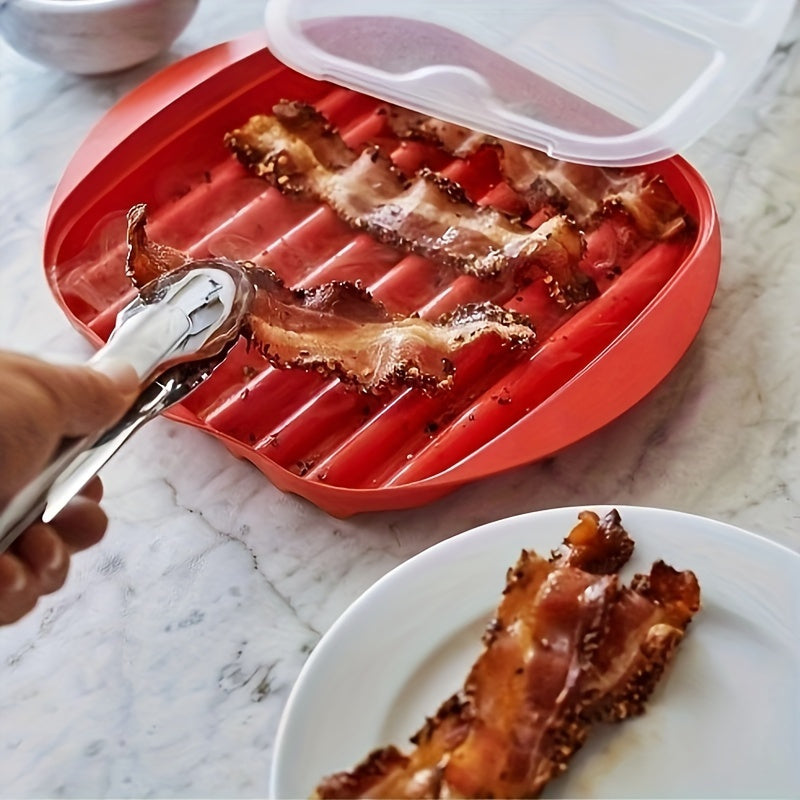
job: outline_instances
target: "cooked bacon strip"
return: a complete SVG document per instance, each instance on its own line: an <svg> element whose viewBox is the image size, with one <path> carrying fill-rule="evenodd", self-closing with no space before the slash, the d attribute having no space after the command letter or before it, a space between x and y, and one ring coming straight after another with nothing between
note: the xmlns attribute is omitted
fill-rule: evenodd
<svg viewBox="0 0 800 800"><path fill-rule="evenodd" d="M145 204L137 204L127 212L127 230L126 234L127 244L125 274L137 288L141 288L161 275L186 265L192 260L187 254L173 247L151 240L147 233L147 208Z"/></svg>
<svg viewBox="0 0 800 800"><path fill-rule="evenodd" d="M396 106L386 106L386 120L391 131L401 138L420 139L436 143L454 156L467 157L486 145L498 151L503 179L525 202L532 214L549 205L553 213L571 214L583 228L591 224L592 218L600 217L617 207L623 208L633 219L640 232L652 241L670 238L686 226L685 213L662 178L647 176L643 172L583 165L557 160L537 150L474 132L469 129Z"/></svg>
<svg viewBox="0 0 800 800"><path fill-rule="evenodd" d="M629 561L634 549L634 543L630 538L622 525L620 516L616 510L611 510L601 522L595 512L583 511L578 516L579 520L559 547L551 553L551 561L565 567L573 567L595 574L615 574Z"/></svg>
<svg viewBox="0 0 800 800"><path fill-rule="evenodd" d="M417 317L393 318L363 290L351 284L336 282L311 289L287 289L274 274L262 271L255 281L258 291L248 320L254 341L274 366L302 366L338 376L344 380L377 389L392 383L402 383L427 389L441 389L451 384L455 368L449 357L467 343L487 334L497 335L513 346L524 345L532 339L533 331L519 315L490 303L466 305L432 323Z"/></svg>
<svg viewBox="0 0 800 800"><path fill-rule="evenodd" d="M591 281L578 267L584 246L580 232L571 219L557 214L534 230L494 209L473 205L459 185L426 169L407 180L377 147L366 147L360 152L352 151L320 113L306 103L284 102L275 104L272 115L258 115L224 137L227 145L250 171L265 178L283 192L314 198L331 206L344 221L382 241L475 276L492 279L511 276L515 281L547 275L552 278L553 294L566 304L585 300L597 293Z"/></svg>
<svg viewBox="0 0 800 800"><path fill-rule="evenodd" d="M585 737L586 722L574 720L572 711L579 698L581 677L589 665L581 642L599 632L617 580L612 576L597 576L575 569L558 567L526 550L510 573L504 596L486 637L487 647L469 674L462 692L449 699L413 738L416 748L406 759L394 749L373 753L355 774L368 774L370 786L358 787L349 775L335 775L324 780L316 790L320 797L366 796L377 797L513 797L533 795L561 770L561 766ZM390 769L378 779L376 764L390 765ZM352 796L340 793L340 785L356 790Z"/></svg>
<svg viewBox="0 0 800 800"><path fill-rule="evenodd" d="M589 720L617 721L644 713L645 704L661 677L694 614L700 607L700 588L693 573L676 571L661 560L652 565L650 575L636 575L629 588L623 587L611 609L607 629L592 659L592 670L583 687L586 705L582 714Z"/></svg>
<svg viewBox="0 0 800 800"><path fill-rule="evenodd" d="M584 512L578 525L548 561L526 550L508 574L503 599L484 637L485 649L473 667L461 691L449 699L412 739L415 749L407 756L393 746L374 751L352 771L324 777L316 790L319 797L530 797L538 795L547 782L564 771L572 754L583 744L594 720L618 720L643 711L644 703L699 605L699 588L692 572L679 573L659 561L648 576L637 576L630 588L622 587L615 572L628 560L633 546L614 511L601 522L592 512Z"/></svg>
<svg viewBox="0 0 800 800"><path fill-rule="evenodd" d="M494 335L511 347L529 346L535 340L535 332L527 318L490 303L465 305L433 322L416 317L393 317L359 285L337 281L307 289L289 289L272 270L260 268L249 262L239 262L248 272L256 288L255 298L246 322L250 339L275 367L301 367L332 375L373 392L393 384L404 384L430 390L445 388L452 383L455 368L450 358L455 352L478 337ZM138 204L128 212L128 247L126 273L138 287L160 275L192 261L188 255L168 246L150 241L146 231L146 207Z"/></svg>

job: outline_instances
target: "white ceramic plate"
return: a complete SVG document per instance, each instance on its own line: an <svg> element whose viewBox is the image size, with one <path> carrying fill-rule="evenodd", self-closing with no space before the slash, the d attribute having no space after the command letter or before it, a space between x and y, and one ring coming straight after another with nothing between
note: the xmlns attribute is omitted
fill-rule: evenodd
<svg viewBox="0 0 800 800"><path fill-rule="evenodd" d="M768 540L720 522L672 511L616 506L637 548L624 576L647 570L660 557L678 569L692 568L700 580L703 604L668 674L657 689L644 716L619 724L594 727L586 746L574 757L565 776L547 786L545 797L800 797L800 555ZM405 749L408 738L462 682L481 648L480 636L500 598L507 570L523 547L543 553L558 545L577 520L578 507L541 511L485 525L434 546L393 570L362 595L325 635L309 659L292 692L278 730L270 792L280 798L309 796L321 776L353 766L377 746L393 743ZM590 506L602 515L608 507Z"/></svg>

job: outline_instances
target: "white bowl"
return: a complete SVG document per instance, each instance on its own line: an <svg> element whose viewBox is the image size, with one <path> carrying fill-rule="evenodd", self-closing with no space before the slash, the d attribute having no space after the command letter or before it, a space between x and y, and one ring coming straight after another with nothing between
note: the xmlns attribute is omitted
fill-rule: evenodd
<svg viewBox="0 0 800 800"><path fill-rule="evenodd" d="M78 74L99 74L128 68L148 60L169 47L190 21L200 0L6 0L0 3L0 32L11 47L19 53L42 64Z"/></svg>

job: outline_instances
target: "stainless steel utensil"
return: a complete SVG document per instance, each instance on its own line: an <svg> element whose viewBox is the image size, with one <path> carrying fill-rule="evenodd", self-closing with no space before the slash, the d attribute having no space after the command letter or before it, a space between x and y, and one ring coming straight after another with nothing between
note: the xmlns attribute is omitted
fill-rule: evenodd
<svg viewBox="0 0 800 800"><path fill-rule="evenodd" d="M128 412L111 428L77 440L66 441L45 469L16 495L0 515L0 552L4 552L29 525L39 519L50 522L143 424L183 399L210 375L236 340L254 291L252 284L242 269L232 262L216 260L194 262L191 266L166 274L141 289L138 297L118 314L115 327L107 343L89 360L89 366L98 367L107 359L122 360L132 365L138 375L142 389Z"/></svg>

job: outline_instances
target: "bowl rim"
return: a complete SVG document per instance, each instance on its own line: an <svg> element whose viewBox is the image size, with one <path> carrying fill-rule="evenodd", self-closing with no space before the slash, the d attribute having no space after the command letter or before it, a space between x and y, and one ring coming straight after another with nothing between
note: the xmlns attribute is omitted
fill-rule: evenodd
<svg viewBox="0 0 800 800"><path fill-rule="evenodd" d="M145 7L159 12L174 8L190 6L194 8L199 4L199 0L166 0L162 2L153 2L153 0L18 0L9 7L21 12L48 12L70 14L86 14L95 11L120 11L140 7Z"/></svg>

